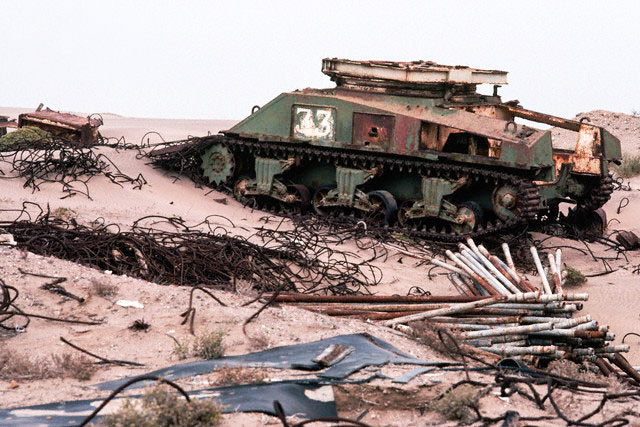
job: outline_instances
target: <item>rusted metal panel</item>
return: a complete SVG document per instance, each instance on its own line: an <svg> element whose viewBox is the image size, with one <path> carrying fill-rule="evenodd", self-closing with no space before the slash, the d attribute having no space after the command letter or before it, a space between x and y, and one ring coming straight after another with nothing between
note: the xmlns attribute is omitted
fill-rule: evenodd
<svg viewBox="0 0 640 427"><path fill-rule="evenodd" d="M7 120L10 118L7 116L0 116L0 136L6 135L7 131L6 129L9 128L16 128L17 126L15 120L11 121Z"/></svg>
<svg viewBox="0 0 640 427"><path fill-rule="evenodd" d="M420 150L431 150L440 151L443 144L440 144L440 126L433 123L425 122L421 122Z"/></svg>
<svg viewBox="0 0 640 427"><path fill-rule="evenodd" d="M16 128L18 127L16 122L15 119L10 121L8 116L0 116L0 128Z"/></svg>
<svg viewBox="0 0 640 427"><path fill-rule="evenodd" d="M48 110L19 114L18 127L33 126L43 129L57 136L65 137L83 144L91 144L97 142L98 132L98 127L102 124L102 120L89 117L83 117L68 113L63 113L54 111L47 109Z"/></svg>
<svg viewBox="0 0 640 427"><path fill-rule="evenodd" d="M510 112L513 116L517 117L562 128L575 131L579 131L581 127L581 123L577 121L566 119L559 117L534 111L508 104L498 104L497 107Z"/></svg>
<svg viewBox="0 0 640 427"><path fill-rule="evenodd" d="M390 146L393 139L395 124L395 118L392 116L376 114L359 113L355 112L353 115L353 144L357 145L378 147L386 149Z"/></svg>
<svg viewBox="0 0 640 427"><path fill-rule="evenodd" d="M503 141L509 141L530 146L536 143L546 131L528 128L519 125L506 129L506 121L461 110L441 108L428 108L406 104L395 104L387 102L374 94L360 93L345 91L337 91L330 97L388 112L395 115L404 115L422 121L438 124L452 129ZM319 92L319 96L327 96Z"/></svg>

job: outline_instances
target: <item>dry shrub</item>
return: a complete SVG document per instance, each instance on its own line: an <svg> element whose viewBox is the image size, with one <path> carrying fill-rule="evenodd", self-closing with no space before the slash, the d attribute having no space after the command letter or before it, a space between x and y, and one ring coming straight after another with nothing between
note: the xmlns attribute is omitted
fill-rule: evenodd
<svg viewBox="0 0 640 427"><path fill-rule="evenodd" d="M174 341L174 346L172 352L172 354L176 356L179 360L183 360L188 358L191 354L190 349L190 344L187 342L181 342L173 337Z"/></svg>
<svg viewBox="0 0 640 427"><path fill-rule="evenodd" d="M54 218L59 219L66 221L69 221L77 216L77 212L72 209L63 207L58 207L51 212L51 216Z"/></svg>
<svg viewBox="0 0 640 427"><path fill-rule="evenodd" d="M226 349L223 340L225 333L226 332L219 330L210 332L208 331L196 336L192 351L193 356L200 357L206 359L216 359L222 357L224 354Z"/></svg>
<svg viewBox="0 0 640 427"><path fill-rule="evenodd" d="M567 265L565 269L566 273L566 277L563 286L568 287L577 287L587 282L587 278L583 274L577 270Z"/></svg>
<svg viewBox="0 0 640 427"><path fill-rule="evenodd" d="M475 399L478 397L479 393L476 388L469 384L462 384L464 385L448 390L438 399L432 402L429 409L433 410L441 414L450 420L468 421L471 415L470 407L474 404Z"/></svg>
<svg viewBox="0 0 640 427"><path fill-rule="evenodd" d="M255 350L261 351L271 348L271 341L267 332L263 330L255 333L250 337L251 341L251 347Z"/></svg>
<svg viewBox="0 0 640 427"><path fill-rule="evenodd" d="M85 381L90 379L97 369L95 365L84 355L74 355L66 353L61 355L54 354L47 357L31 357L5 349L0 351L0 379L5 380L35 380L53 378L72 378Z"/></svg>
<svg viewBox="0 0 640 427"><path fill-rule="evenodd" d="M218 386L241 384L258 383L268 378L264 372L256 368L248 368L243 366L237 367L229 367L225 365L223 367L215 369L214 373L218 375L214 384Z"/></svg>
<svg viewBox="0 0 640 427"><path fill-rule="evenodd" d="M630 178L636 176L640 174L640 155L633 155L624 153L622 157L621 164L615 167L617 174L622 178Z"/></svg>
<svg viewBox="0 0 640 427"><path fill-rule="evenodd" d="M140 404L127 399L117 412L106 416L99 420L99 425L108 427L133 426L149 427L156 426L175 426L179 427L216 426L221 423L221 412L219 407L212 399L192 400L188 402L181 396L168 390L167 387L159 386L144 392Z"/></svg>
<svg viewBox="0 0 640 427"><path fill-rule="evenodd" d="M196 336L192 344L187 341L181 342L173 337L174 343L173 354L177 356L180 360L185 359L191 356L207 359L216 359L222 357L226 350L223 340L225 332L221 330L215 331L206 331Z"/></svg>
<svg viewBox="0 0 640 427"><path fill-rule="evenodd" d="M118 291L118 287L112 284L106 283L96 278L91 278L91 282L94 292L99 296L105 298L112 298L117 295Z"/></svg>
<svg viewBox="0 0 640 427"><path fill-rule="evenodd" d="M51 134L35 126L25 126L21 128L0 137L0 151L8 151L18 149L22 149L30 143L32 143L51 140Z"/></svg>

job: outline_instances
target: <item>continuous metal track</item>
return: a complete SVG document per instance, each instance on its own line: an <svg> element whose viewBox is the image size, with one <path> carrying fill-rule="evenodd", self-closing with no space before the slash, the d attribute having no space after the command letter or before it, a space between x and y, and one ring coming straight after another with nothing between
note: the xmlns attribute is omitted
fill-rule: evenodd
<svg viewBox="0 0 640 427"><path fill-rule="evenodd" d="M413 236L442 241L458 241L468 237L477 237L488 234L506 231L518 225L536 220L540 204L540 198L537 187L529 180L513 174L455 164L443 164L419 158L411 158L391 154L366 152L355 150L348 150L283 142L272 142L215 135L185 144L184 149L189 147L200 152L213 143L224 143L237 155L249 154L260 157L281 158L297 157L304 161L333 163L340 166L369 169L375 166L383 168L383 172L403 172L416 173L424 176L443 177L454 179L464 176L474 182L482 182L495 186L508 184L518 189L520 196L517 208L518 216L505 221L498 219L479 227L473 232L461 234L448 231L446 227L416 228L391 227L396 230L409 232ZM156 158L173 155L180 151L180 146L174 146L163 150L159 150L151 155Z"/></svg>
<svg viewBox="0 0 640 427"><path fill-rule="evenodd" d="M603 206L610 199L614 189L614 182L611 175L608 175L602 179L599 186L594 187L588 196L583 200L578 202L578 207L587 210L594 211Z"/></svg>

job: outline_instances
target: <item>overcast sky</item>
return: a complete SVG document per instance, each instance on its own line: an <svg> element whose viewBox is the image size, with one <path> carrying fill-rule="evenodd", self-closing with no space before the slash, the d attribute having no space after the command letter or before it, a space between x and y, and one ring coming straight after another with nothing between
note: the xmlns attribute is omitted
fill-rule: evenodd
<svg viewBox="0 0 640 427"><path fill-rule="evenodd" d="M0 18L0 106L35 107L41 102L53 109L92 112L110 112L129 116L171 118L240 119L249 114L252 106L264 104L281 92L308 87L333 87L333 83L320 70L322 57L408 61L421 60L509 71L509 85L501 89L503 100L518 99L527 108L567 117L596 108L629 113L640 108L640 2L634 1L384 1L143 1L56 1L2 0ZM490 94L490 86L480 90Z"/></svg>

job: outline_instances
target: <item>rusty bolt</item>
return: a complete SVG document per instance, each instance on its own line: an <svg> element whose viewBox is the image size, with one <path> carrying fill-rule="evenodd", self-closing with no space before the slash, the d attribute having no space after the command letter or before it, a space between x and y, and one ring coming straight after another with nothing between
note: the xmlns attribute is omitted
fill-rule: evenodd
<svg viewBox="0 0 640 427"><path fill-rule="evenodd" d="M516 198L513 194L509 193L506 193L502 198L501 202L504 207L509 208L509 209L514 207L516 203Z"/></svg>

